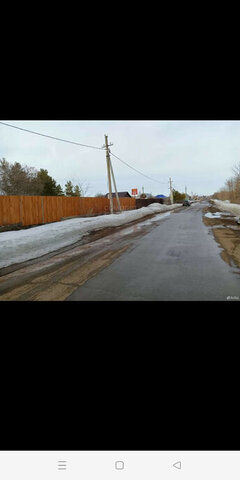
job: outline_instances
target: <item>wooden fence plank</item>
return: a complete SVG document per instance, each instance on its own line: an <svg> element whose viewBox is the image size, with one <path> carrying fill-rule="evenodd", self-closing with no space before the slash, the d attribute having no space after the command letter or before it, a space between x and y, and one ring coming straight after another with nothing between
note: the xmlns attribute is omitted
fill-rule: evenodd
<svg viewBox="0 0 240 480"><path fill-rule="evenodd" d="M21 206L22 212L21 219L22 223L24 226L41 224L42 222L42 214L41 201L41 197L37 196L21 196Z"/></svg>
<svg viewBox="0 0 240 480"><path fill-rule="evenodd" d="M19 196L0 196L0 225L4 225L19 224L21 221L20 198Z"/></svg>

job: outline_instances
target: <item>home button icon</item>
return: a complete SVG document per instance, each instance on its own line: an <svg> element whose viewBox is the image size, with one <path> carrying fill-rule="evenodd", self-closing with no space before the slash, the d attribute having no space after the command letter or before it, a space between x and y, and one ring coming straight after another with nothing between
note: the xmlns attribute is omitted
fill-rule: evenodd
<svg viewBox="0 0 240 480"><path fill-rule="evenodd" d="M115 464L115 469L118 470L123 470L124 468L124 462L122 461L116 461Z"/></svg>

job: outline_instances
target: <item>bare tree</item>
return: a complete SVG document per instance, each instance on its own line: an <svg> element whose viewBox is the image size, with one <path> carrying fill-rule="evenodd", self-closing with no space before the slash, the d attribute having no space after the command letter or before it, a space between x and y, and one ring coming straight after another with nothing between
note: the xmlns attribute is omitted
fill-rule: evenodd
<svg viewBox="0 0 240 480"><path fill-rule="evenodd" d="M65 194L68 196L76 196L85 197L87 192L89 188L89 184L87 184L83 181L82 183L78 178L74 177L76 178L71 178L70 180L66 181L65 186L65 188L67 184L69 187L69 191L67 188L67 192L69 192Z"/></svg>
<svg viewBox="0 0 240 480"><path fill-rule="evenodd" d="M235 164L232 170L234 174L234 186L235 198L235 202L240 203L240 162L237 164Z"/></svg>
<svg viewBox="0 0 240 480"><path fill-rule="evenodd" d="M234 176L229 178L225 182L224 187L214 194L215 197L221 200L229 200L233 203L240 203L240 161L239 163L234 165L232 169Z"/></svg>
<svg viewBox="0 0 240 480"><path fill-rule="evenodd" d="M233 172L235 177L240 178L240 161L239 163L234 165L232 169Z"/></svg>

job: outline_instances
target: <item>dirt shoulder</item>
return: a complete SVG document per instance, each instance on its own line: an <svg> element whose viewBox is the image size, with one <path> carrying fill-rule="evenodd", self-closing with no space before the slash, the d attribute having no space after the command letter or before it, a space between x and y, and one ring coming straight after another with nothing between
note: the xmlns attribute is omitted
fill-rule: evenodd
<svg viewBox="0 0 240 480"><path fill-rule="evenodd" d="M215 239L223 249L220 255L221 255L222 259L230 265L240 268L240 225L237 224L236 220L236 216L230 213L228 216L227 212L220 212L223 214L219 217L214 218L214 214L220 210L212 204L203 209L203 221L206 226L211 227L213 235ZM209 212L213 214L213 218L209 218L204 215Z"/></svg>

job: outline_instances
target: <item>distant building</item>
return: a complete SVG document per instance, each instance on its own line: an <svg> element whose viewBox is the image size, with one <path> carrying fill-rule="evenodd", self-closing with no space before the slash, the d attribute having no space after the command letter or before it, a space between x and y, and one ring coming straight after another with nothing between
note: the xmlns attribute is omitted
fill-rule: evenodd
<svg viewBox="0 0 240 480"><path fill-rule="evenodd" d="M123 198L125 197L132 198L130 194L127 192L118 192L118 194L119 198ZM116 193L112 193L112 198L116 198ZM105 197L109 198L109 194L108 192L105 196Z"/></svg>
<svg viewBox="0 0 240 480"><path fill-rule="evenodd" d="M168 197L162 194L158 194L160 195L156 195L155 198L161 198L165 199L168 198Z"/></svg>

